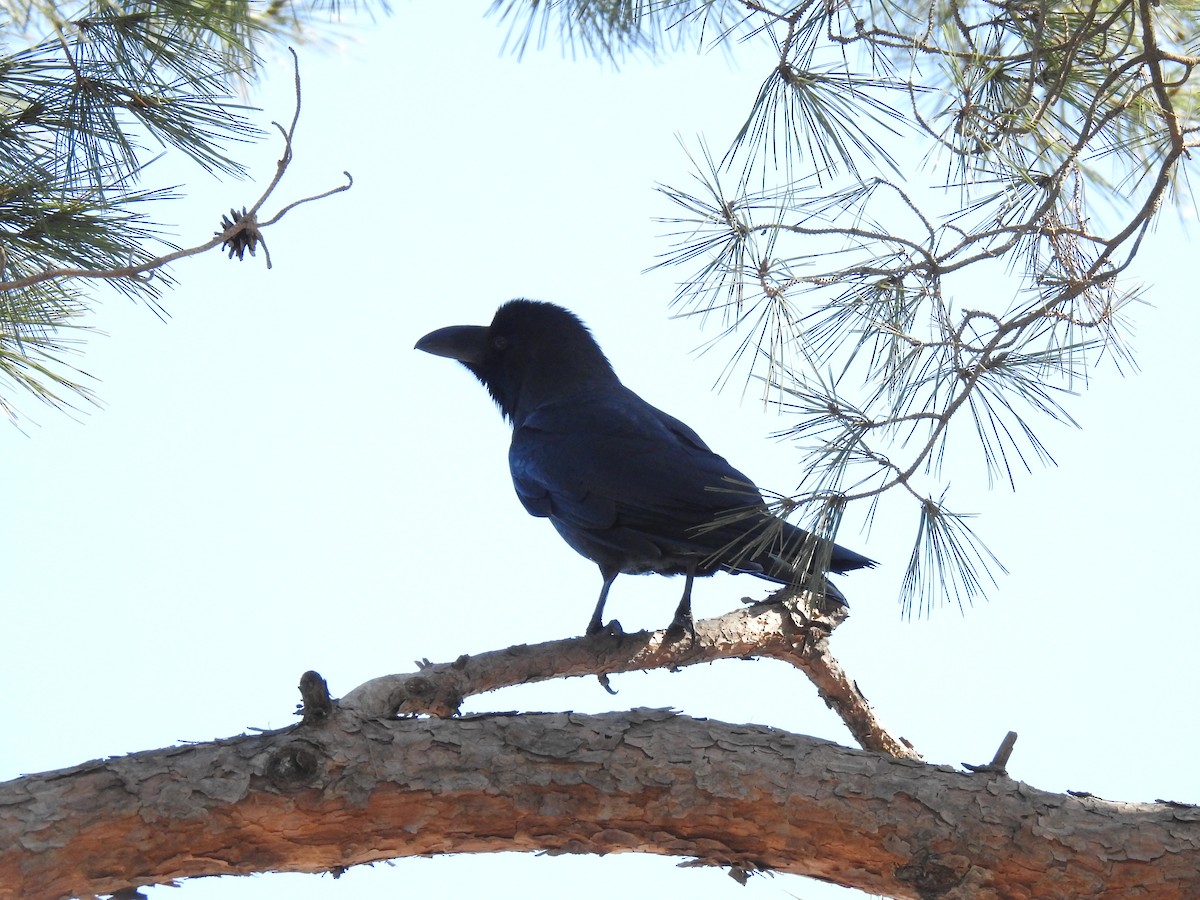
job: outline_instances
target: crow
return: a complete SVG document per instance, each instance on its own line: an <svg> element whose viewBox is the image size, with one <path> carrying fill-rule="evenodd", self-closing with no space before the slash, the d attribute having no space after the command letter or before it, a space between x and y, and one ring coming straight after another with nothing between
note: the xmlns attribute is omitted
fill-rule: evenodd
<svg viewBox="0 0 1200 900"><path fill-rule="evenodd" d="M481 381L513 428L509 465L516 493L529 514L547 518L570 547L597 564L604 580L586 634L604 631L602 616L609 591L618 573L686 575L685 587L668 635L695 634L691 611L693 578L721 572L748 573L779 584L818 587L831 601L846 606L844 595L821 576L876 565L874 560L805 532L771 514L753 482L716 453L686 424L649 404L622 383L585 324L570 311L550 303L517 298L500 306L489 326L460 325L438 329L419 339L414 349L459 361Z"/></svg>

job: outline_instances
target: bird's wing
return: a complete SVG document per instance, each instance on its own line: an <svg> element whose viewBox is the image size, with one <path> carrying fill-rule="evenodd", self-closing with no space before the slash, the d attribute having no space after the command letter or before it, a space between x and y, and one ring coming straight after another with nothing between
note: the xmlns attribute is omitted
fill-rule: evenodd
<svg viewBox="0 0 1200 900"><path fill-rule="evenodd" d="M509 464L518 496L530 514L553 517L566 525L584 529L633 528L650 536L674 540L689 539L691 529L708 523L721 512L762 503L750 480L709 449L693 430L622 388L577 397L573 402L549 405L530 415L514 432Z"/></svg>
<svg viewBox="0 0 1200 900"><path fill-rule="evenodd" d="M517 494L530 514L552 518L563 537L586 556L647 557L652 551L673 558L692 557L720 560L720 565L786 583L797 577L792 560L798 559L809 534L768 514L760 494L749 478L712 451L692 429L623 388L581 395L572 402L544 406L515 428L509 464ZM826 567L836 572L872 565L874 561L834 543L827 548Z"/></svg>

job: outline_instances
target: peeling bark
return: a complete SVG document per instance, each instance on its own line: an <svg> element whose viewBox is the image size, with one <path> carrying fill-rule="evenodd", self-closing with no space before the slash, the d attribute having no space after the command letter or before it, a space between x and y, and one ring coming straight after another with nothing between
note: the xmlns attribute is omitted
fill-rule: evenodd
<svg viewBox="0 0 1200 900"><path fill-rule="evenodd" d="M0 900L48 900L105 893L192 876L270 871L317 872L403 856L508 850L577 853L642 852L691 857L705 864L803 874L892 896L919 898L1200 897L1200 809L1172 804L1128 804L1042 792L997 773L964 773L757 726L734 726L653 709L589 716L568 713L476 716L450 720L365 718L352 708L334 706L329 714L287 730L101 760L0 785Z"/></svg>

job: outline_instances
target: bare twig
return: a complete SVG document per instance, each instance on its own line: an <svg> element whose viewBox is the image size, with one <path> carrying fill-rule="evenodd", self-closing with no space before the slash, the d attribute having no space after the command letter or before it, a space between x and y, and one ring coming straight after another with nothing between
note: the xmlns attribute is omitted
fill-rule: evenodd
<svg viewBox="0 0 1200 900"><path fill-rule="evenodd" d="M1007 774L1007 764L1013 751L1018 736L1016 732L1009 731L1001 743L990 763L979 765L964 763L964 767L975 773L1002 774Z"/></svg>

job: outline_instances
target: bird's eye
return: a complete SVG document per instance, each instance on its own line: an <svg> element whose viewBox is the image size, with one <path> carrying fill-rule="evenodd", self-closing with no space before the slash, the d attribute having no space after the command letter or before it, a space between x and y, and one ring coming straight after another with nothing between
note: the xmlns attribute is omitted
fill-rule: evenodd
<svg viewBox="0 0 1200 900"><path fill-rule="evenodd" d="M502 335L497 335L492 338L492 345L495 350L502 351L508 347L509 343L508 339Z"/></svg>

